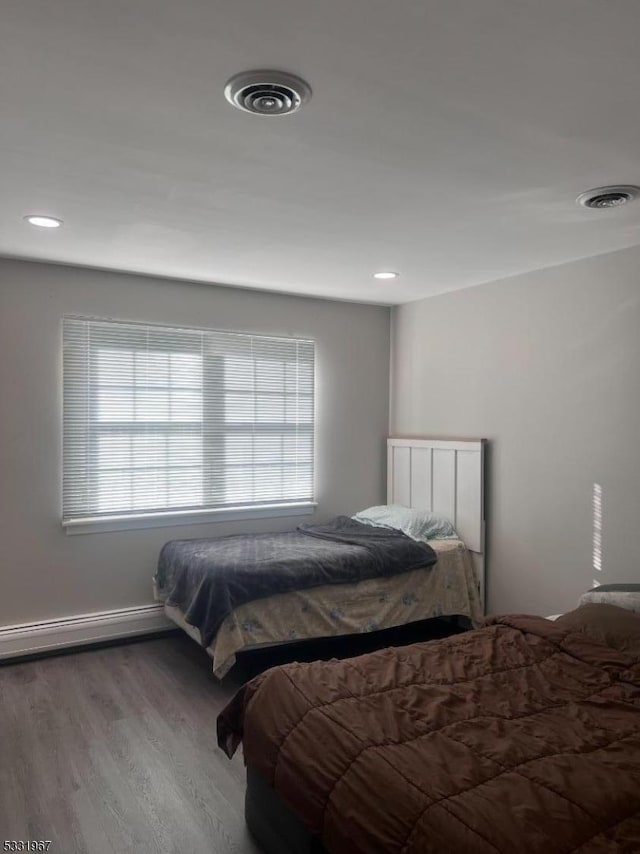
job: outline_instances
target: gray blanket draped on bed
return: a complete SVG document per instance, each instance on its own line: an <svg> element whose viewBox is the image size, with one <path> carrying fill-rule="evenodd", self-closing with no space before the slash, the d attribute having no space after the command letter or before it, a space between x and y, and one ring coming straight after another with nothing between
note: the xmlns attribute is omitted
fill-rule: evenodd
<svg viewBox="0 0 640 854"><path fill-rule="evenodd" d="M389 576L434 564L438 558L428 544L415 541L395 529L368 526L342 515L326 525L301 525L296 531L274 534L249 534L210 539L169 541L160 553L155 581L159 597L168 604L179 607L188 623L199 629L203 646L209 646L225 617L237 607L247 602L275 594L330 584L351 583L374 577Z"/></svg>

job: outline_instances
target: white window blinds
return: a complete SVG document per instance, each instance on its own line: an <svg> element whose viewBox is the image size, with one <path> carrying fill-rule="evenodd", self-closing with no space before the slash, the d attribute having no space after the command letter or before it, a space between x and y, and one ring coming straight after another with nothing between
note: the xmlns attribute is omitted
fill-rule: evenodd
<svg viewBox="0 0 640 854"><path fill-rule="evenodd" d="M64 355L64 453L63 521L119 516L136 516L179 511L276 505L314 501L314 343L310 341L67 317L63 323Z"/></svg>

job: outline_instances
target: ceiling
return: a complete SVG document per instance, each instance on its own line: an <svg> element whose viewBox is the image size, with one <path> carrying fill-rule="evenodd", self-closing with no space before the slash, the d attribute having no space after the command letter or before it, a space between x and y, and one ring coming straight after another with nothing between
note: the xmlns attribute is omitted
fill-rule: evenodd
<svg viewBox="0 0 640 854"><path fill-rule="evenodd" d="M640 203L599 213L578 207L573 199L584 189L609 183L640 183L640 3L627 0L259 0L2 0L0 11L0 254L367 302L398 303L640 243ZM283 117L252 116L233 109L223 98L224 83L236 71L271 66L300 74L312 84L313 98L300 113ZM46 212L66 221L58 231L33 229L21 217ZM374 270L400 270L397 281L373 281Z"/></svg>

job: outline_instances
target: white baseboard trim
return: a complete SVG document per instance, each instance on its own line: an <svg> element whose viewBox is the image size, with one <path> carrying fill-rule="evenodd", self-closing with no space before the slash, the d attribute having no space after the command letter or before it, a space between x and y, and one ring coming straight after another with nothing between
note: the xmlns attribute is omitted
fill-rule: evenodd
<svg viewBox="0 0 640 854"><path fill-rule="evenodd" d="M170 629L176 627L165 617L163 606L158 604L133 607L73 616L27 624L13 625L0 628L0 659L45 652L72 646L89 644L112 639L132 637Z"/></svg>

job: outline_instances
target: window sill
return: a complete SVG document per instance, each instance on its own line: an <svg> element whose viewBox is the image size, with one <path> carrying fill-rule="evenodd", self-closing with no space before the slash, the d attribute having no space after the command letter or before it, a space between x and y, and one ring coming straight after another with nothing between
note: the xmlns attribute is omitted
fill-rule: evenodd
<svg viewBox="0 0 640 854"><path fill-rule="evenodd" d="M314 501L288 504L210 509L205 510L173 511L165 513L103 517L93 517L66 521L62 523L67 535L74 535L162 527L170 527L252 519L308 515L312 514L317 506Z"/></svg>

